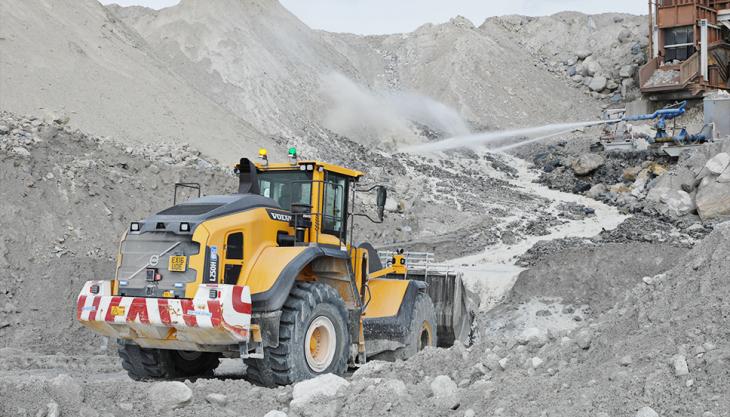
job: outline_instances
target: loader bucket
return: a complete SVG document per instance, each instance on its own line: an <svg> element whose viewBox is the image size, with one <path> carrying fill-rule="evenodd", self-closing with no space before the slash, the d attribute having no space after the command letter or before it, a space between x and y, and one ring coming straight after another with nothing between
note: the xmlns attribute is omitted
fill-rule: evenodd
<svg viewBox="0 0 730 417"><path fill-rule="evenodd" d="M466 289L462 280L462 274L454 269L451 265L435 263L433 253L405 252L407 271L404 279L423 281L428 284L427 291L434 304L438 328L437 332L438 338L437 343L438 347L450 347L457 341L467 344L470 342L471 329L476 310L478 306L478 297ZM380 260L387 261L392 258L394 252L379 252Z"/></svg>

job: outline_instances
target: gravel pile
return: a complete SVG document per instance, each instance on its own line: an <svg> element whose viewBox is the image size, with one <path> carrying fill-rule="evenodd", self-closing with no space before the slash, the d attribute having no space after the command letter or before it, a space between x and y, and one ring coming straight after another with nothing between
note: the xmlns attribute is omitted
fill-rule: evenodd
<svg viewBox="0 0 730 417"><path fill-rule="evenodd" d="M270 390L253 386L241 379L244 371L238 360L226 360L217 371L218 379L161 383L139 383L129 380L109 354L111 342L81 329L72 319L72 300L84 280L111 274L117 232L133 220L169 204L171 183L194 178L214 193L234 189L235 178L220 170L202 171L190 168L185 158L171 166L167 151L156 161L135 156L112 142L71 130L56 121L48 123L3 113L0 118L3 128L0 164L4 175L0 218L13 220L3 226L0 262L9 271L0 281L2 338L6 346L0 353L0 415L142 416L159 407L161 397L176 415L227 415L249 409L248 415L327 415L358 415L390 413L397 415L541 415L580 416L603 412L613 415L633 415L642 407L688 415L709 411L719 415L728 408L722 393L727 381L724 311L728 227L722 224L688 255L671 245L621 243L629 229L638 233L645 223L628 224L627 231L606 232L600 236L619 243L608 244L592 239L601 247L542 254L535 270L520 277L514 297L499 308L479 316L475 346L428 350L408 361L393 363L372 362L345 379L328 375L318 382ZM463 183L464 190L484 183L506 192L489 196L491 201L536 208L545 201L516 191L497 178L511 175L495 167L489 157L482 160L495 176L471 179L473 159L417 160L372 155L377 178L404 175L425 183L436 177L448 184ZM439 223L449 193L434 190L433 213L419 212L418 220ZM590 216L582 206L567 204L562 216ZM572 262L577 266L570 274L561 274L560 266ZM465 253L464 244L454 235L454 251ZM332 136L329 146L353 146ZM479 201L477 197L465 195L460 202ZM603 275L591 271L597 264L604 268ZM679 266L662 276L676 261ZM325 392L313 387L332 387Z"/></svg>
<svg viewBox="0 0 730 417"><path fill-rule="evenodd" d="M621 14L611 14L589 15L573 12L563 12L550 16L538 17L516 16L505 16L489 18L481 28L496 27L506 31L509 37L536 57L541 67L566 81L575 88L597 99L607 100L613 103L633 100L639 96L638 85L638 73L641 66L646 63L648 40L646 25L646 17Z"/></svg>
<svg viewBox="0 0 730 417"><path fill-rule="evenodd" d="M81 329L73 320L73 301L84 281L111 277L119 238L130 222L171 206L174 182L200 182L204 193L213 194L235 189L236 181L231 172L203 158L188 146L151 145L143 148L131 148L108 139L89 135L71 128L61 119L47 121L0 112L0 169L3 186L0 191L0 225L4 231L0 239L0 266L5 272L0 279L0 334L4 346L21 346L40 353L67 352L105 352L109 343Z"/></svg>
<svg viewBox="0 0 730 417"><path fill-rule="evenodd" d="M145 41L164 65L202 93L262 131L278 135L282 132L307 135L328 129L370 146L388 142L401 143L429 138L428 132L414 132L410 120L451 135L464 134L464 129L503 128L522 125L528 114L535 123L587 119L601 110L595 100L566 87L562 81L534 65L535 59L500 30L478 27L460 15L442 24L425 24L410 33L375 36L363 36L312 30L276 1L250 0L246 3L232 0L200 1L192 0L161 10L109 6L110 12ZM550 104L533 100L536 91ZM522 81L510 88L516 78Z"/></svg>

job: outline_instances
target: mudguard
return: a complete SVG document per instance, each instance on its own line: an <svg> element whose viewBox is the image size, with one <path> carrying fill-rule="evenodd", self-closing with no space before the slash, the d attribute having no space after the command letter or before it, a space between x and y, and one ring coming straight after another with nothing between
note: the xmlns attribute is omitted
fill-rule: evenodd
<svg viewBox="0 0 730 417"><path fill-rule="evenodd" d="M305 267L318 258L325 257L332 257L342 259L348 259L347 252L335 247L319 246L310 246L306 247L279 248L275 247L268 248L262 256L258 258L247 282L252 288L252 299L253 311L257 313L263 313L277 311L282 308L292 289L297 277ZM276 272L275 279L271 276L273 271L270 266L281 264L282 254L288 251L296 251L283 268ZM265 291L257 291L259 285L252 280L260 281L273 280Z"/></svg>

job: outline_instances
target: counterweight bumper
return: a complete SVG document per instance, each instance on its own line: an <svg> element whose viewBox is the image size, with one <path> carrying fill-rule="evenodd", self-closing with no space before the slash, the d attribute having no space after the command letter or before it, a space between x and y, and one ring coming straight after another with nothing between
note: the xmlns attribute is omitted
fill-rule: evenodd
<svg viewBox="0 0 730 417"><path fill-rule="evenodd" d="M245 286L209 284L200 285L193 299L126 297L112 295L111 281L87 281L77 299L76 316L80 323L103 335L132 341L142 347L181 350L204 351L223 351L228 346L247 343L250 337L252 308L249 288Z"/></svg>

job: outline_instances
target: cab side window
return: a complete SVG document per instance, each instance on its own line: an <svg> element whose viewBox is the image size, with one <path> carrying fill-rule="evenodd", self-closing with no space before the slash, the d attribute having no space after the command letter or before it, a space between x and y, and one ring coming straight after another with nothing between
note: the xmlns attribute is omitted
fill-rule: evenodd
<svg viewBox="0 0 730 417"><path fill-rule="evenodd" d="M346 177L336 174L328 173L324 188L323 225L323 232L329 234L338 236L345 235L347 210L348 183Z"/></svg>

